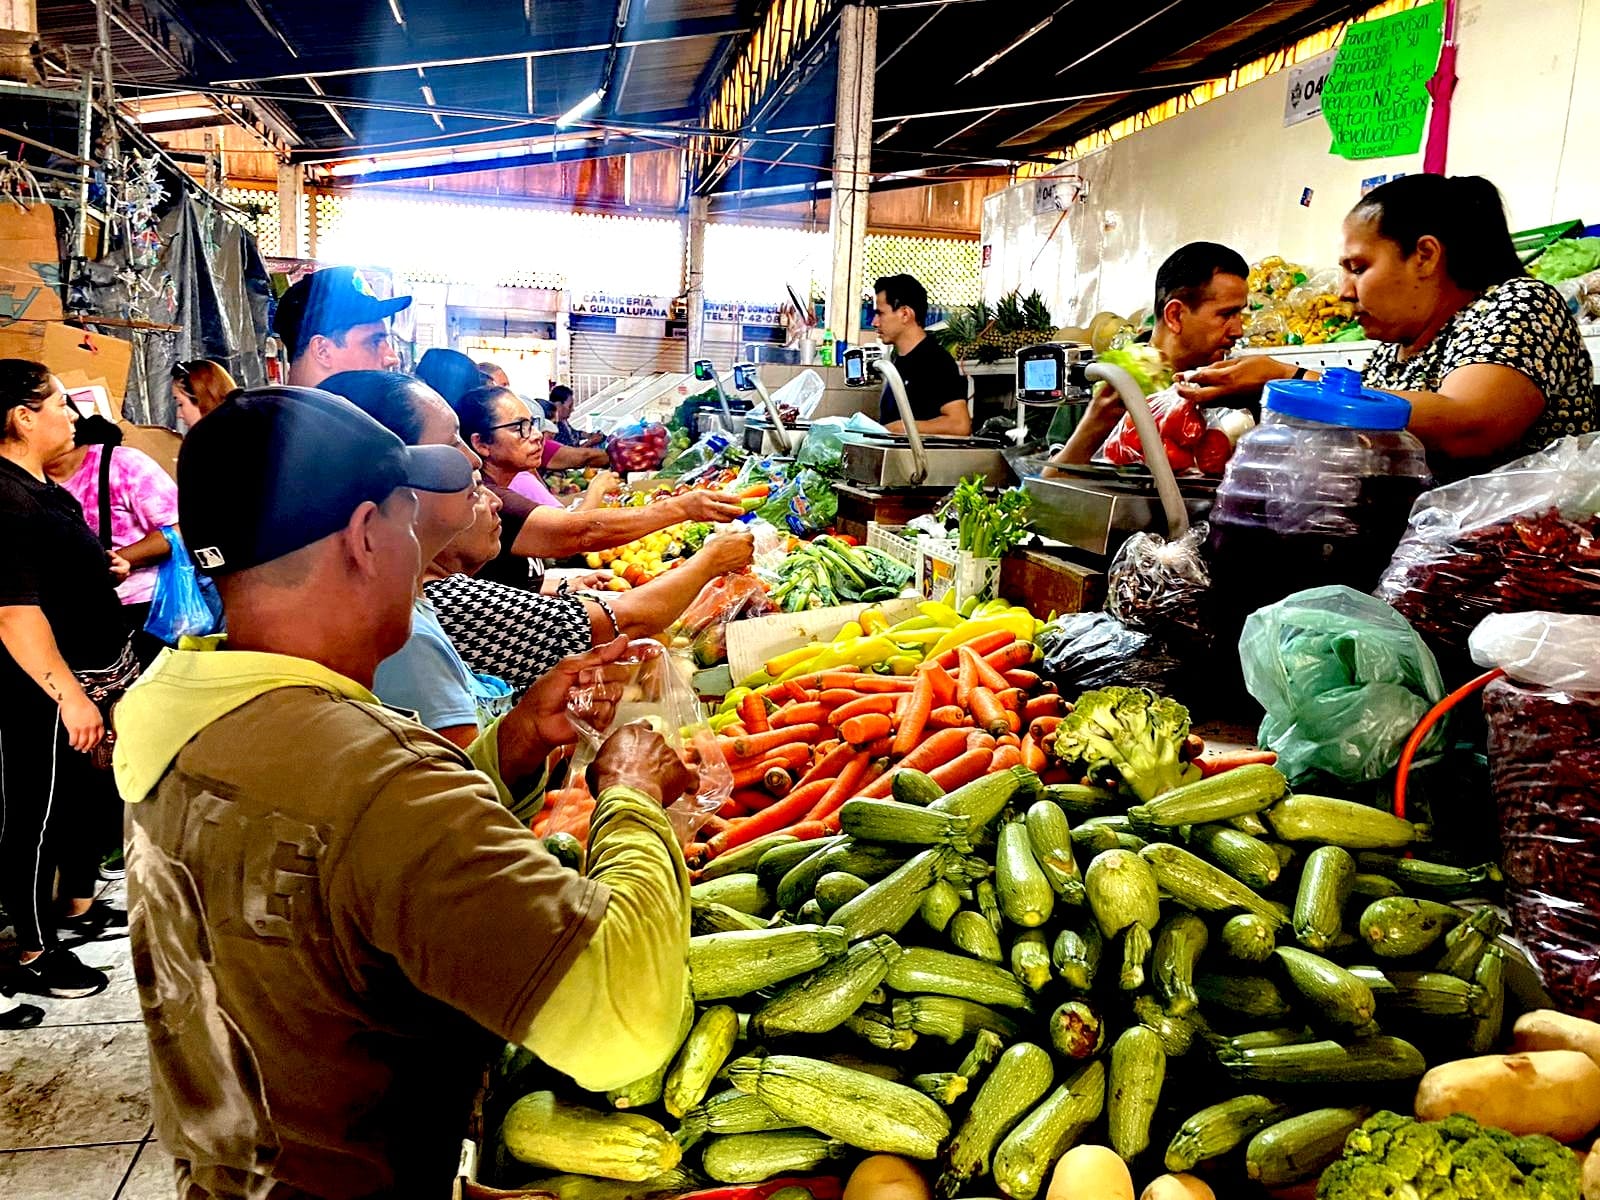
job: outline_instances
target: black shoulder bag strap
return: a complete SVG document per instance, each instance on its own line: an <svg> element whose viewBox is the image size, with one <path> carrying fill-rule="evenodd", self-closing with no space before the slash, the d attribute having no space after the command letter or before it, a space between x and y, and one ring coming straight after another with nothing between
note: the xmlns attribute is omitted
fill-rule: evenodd
<svg viewBox="0 0 1600 1200"><path fill-rule="evenodd" d="M111 498L110 479L112 455L115 447L109 444L103 444L99 467L98 511L99 523L99 539L104 549L109 552L112 548Z"/></svg>

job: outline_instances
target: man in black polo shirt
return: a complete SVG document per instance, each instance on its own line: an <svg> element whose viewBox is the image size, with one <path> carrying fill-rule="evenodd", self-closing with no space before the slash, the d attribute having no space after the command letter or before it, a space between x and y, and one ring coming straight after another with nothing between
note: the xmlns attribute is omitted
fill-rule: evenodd
<svg viewBox="0 0 1600 1200"><path fill-rule="evenodd" d="M902 377L915 422L921 434L964 437L971 435L971 419L967 404L968 384L952 356L924 332L928 309L927 293L918 280L908 274L897 274L875 280L876 303L873 324L882 342L895 348L893 360ZM880 421L894 434L905 432L892 392L885 386L880 406Z"/></svg>

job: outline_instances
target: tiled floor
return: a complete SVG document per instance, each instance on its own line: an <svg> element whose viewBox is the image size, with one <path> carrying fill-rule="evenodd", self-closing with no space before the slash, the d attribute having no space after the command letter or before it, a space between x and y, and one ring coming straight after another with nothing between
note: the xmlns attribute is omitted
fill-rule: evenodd
<svg viewBox="0 0 1600 1200"><path fill-rule="evenodd" d="M145 1041L126 936L77 947L75 951L84 962L110 972L110 986L97 997L73 1000L18 996L46 1011L43 1025L27 1031L0 1031L0 1196L7 1200L170 1200L175 1194L170 1159L152 1136ZM107 884L102 894L118 907L124 905L123 884Z"/></svg>

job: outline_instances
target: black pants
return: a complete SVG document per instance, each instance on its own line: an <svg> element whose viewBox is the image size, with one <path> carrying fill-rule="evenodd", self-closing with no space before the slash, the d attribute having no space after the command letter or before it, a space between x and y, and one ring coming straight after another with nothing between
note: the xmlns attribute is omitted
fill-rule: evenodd
<svg viewBox="0 0 1600 1200"><path fill-rule="evenodd" d="M144 630L145 624L149 617L151 606L150 602L124 604L122 611L133 637L133 649L141 669L147 669L166 644Z"/></svg>
<svg viewBox="0 0 1600 1200"><path fill-rule="evenodd" d="M57 871L60 875L60 895L67 900L94 896L106 830L114 815L120 826L120 804L110 772L94 768L89 755L71 749L57 708L40 693L38 697L6 697L0 703L0 897L15 927L19 950L28 953L57 945L53 892Z"/></svg>

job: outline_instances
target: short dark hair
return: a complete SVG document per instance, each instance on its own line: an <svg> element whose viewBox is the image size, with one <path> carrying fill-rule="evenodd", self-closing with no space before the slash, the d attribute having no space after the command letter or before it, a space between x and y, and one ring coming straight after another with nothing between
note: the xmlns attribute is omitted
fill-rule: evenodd
<svg viewBox="0 0 1600 1200"><path fill-rule="evenodd" d="M0 359L0 441L12 437L12 411L18 407L26 407L37 412L52 392L51 374L47 365L29 360L14 358Z"/></svg>
<svg viewBox="0 0 1600 1200"><path fill-rule="evenodd" d="M558 406L573 399L573 389L567 385L555 384L550 389L548 399L551 406Z"/></svg>
<svg viewBox="0 0 1600 1200"><path fill-rule="evenodd" d="M874 282L874 292L883 294L890 308L907 307L911 308L918 325L926 325L929 305L926 289L915 277L905 273L879 277Z"/></svg>
<svg viewBox="0 0 1600 1200"><path fill-rule="evenodd" d="M470 445L474 434L488 443L494 436L495 413L494 406L501 397L517 398L514 392L499 385L489 384L465 392L452 406L460 422L461 436Z"/></svg>
<svg viewBox="0 0 1600 1200"><path fill-rule="evenodd" d="M344 398L371 417L408 445L418 445L422 436L425 418L421 401L423 392L430 390L427 384L417 378L394 371L358 370L337 373L317 385L319 389Z"/></svg>
<svg viewBox="0 0 1600 1200"><path fill-rule="evenodd" d="M1194 242L1181 247L1162 263L1156 275L1154 314L1158 320L1168 302L1175 298L1189 308L1194 308L1204 301L1213 278L1219 273L1248 278L1249 267L1242 255L1228 247L1212 242Z"/></svg>
<svg viewBox="0 0 1600 1200"><path fill-rule="evenodd" d="M1423 236L1434 236L1444 249L1444 268L1452 281L1468 291L1479 292L1526 273L1508 227L1500 192L1490 180L1477 176L1448 177L1430 174L1414 174L1397 178L1370 191L1350 210L1350 216L1373 221L1378 235L1397 244L1403 255L1410 256Z"/></svg>
<svg viewBox="0 0 1600 1200"><path fill-rule="evenodd" d="M477 365L466 355L453 349L434 347L425 352L416 365L415 375L438 393L453 406L460 397L470 390L482 386L484 379Z"/></svg>

